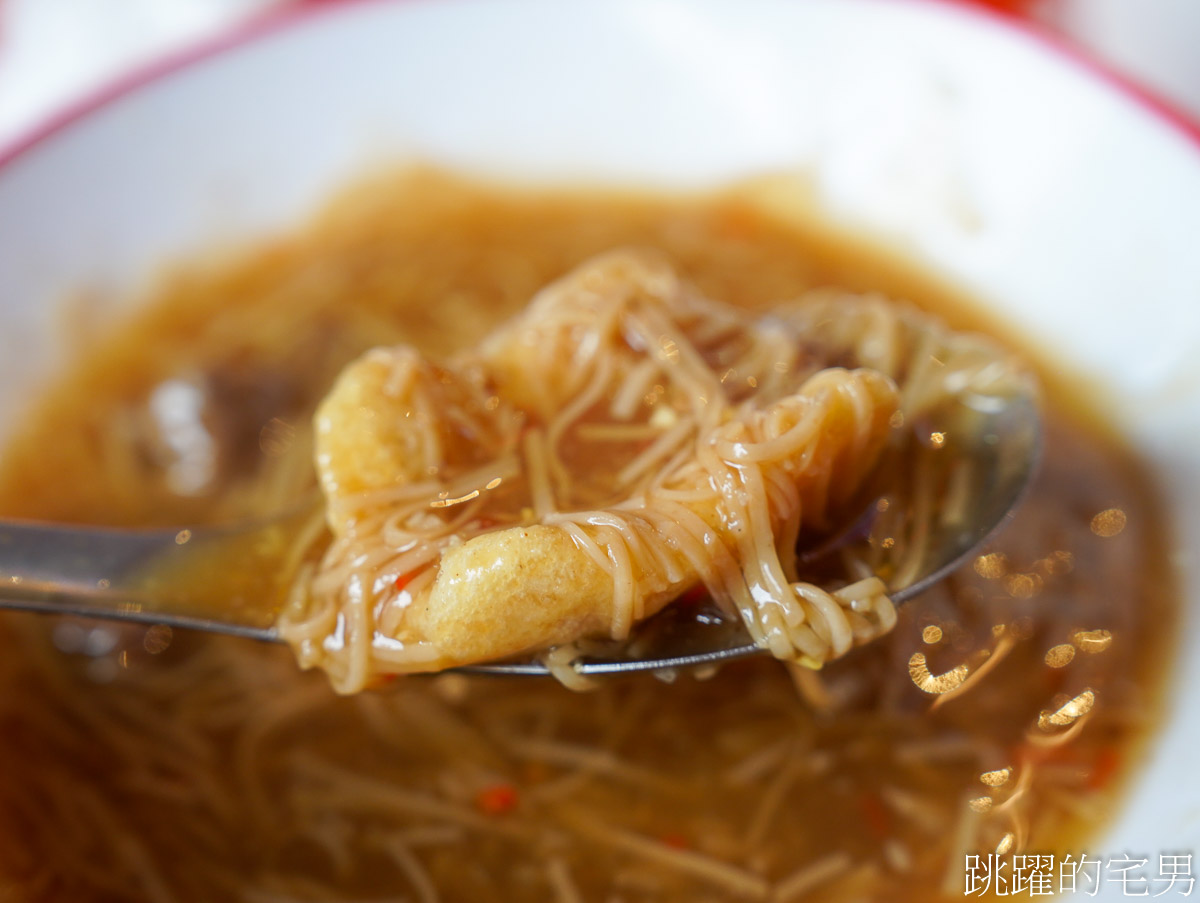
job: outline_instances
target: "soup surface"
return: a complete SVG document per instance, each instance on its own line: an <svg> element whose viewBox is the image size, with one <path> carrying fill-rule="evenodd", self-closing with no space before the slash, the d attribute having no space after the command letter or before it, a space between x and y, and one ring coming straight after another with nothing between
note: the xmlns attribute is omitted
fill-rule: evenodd
<svg viewBox="0 0 1200 903"><path fill-rule="evenodd" d="M348 699L336 696L320 674L299 672L288 649L146 629L10 615L0 621L0 888L13 900L664 900L961 900L965 853L1083 852L1087 833L1113 811L1118 782L1154 723L1175 600L1166 581L1160 512L1134 459L1099 426L1088 401L1049 386L1045 461L1035 489L1003 537L970 565L903 611L893 633L815 673L760 659L728 666L706 679L627 679L578 695L550 681L443 676L406 679ZM708 295L754 310L819 285L881 290L934 309L958 327L978 322L951 291L887 258L771 213L762 186L704 198L499 190L419 169L347 193L307 228L232 259L173 273L147 305L84 351L25 419L0 465L0 514L78 522L135 525L221 522L280 510L313 490L311 413L344 364L369 347L404 342L441 356L475 343L544 285L595 253L630 244L656 248Z"/></svg>

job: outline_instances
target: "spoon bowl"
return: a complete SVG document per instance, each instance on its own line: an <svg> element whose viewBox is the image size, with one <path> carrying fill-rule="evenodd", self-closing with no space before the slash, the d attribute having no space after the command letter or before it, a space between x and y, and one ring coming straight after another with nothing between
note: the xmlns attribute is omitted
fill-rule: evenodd
<svg viewBox="0 0 1200 903"><path fill-rule="evenodd" d="M298 561L292 560L304 532L323 529L321 508L314 500L275 520L228 528L130 530L0 521L0 608L85 616L209 631L267 641L281 641L274 625L286 599ZM880 472L887 479L871 493L863 515L834 538L800 556L802 565L833 572L829 585L838 586L837 561L848 551L886 581L894 605L907 603L970 559L1005 523L1029 487L1040 457L1041 427L1033 386L1022 382L1010 395L953 396L949 402L906 427ZM750 640L739 620L703 601L672 605L640 626L632 639L573 663L578 674L593 676L709 665L764 652ZM457 670L502 675L546 675L550 671L539 661L474 664ZM865 575L841 576L843 584Z"/></svg>
<svg viewBox="0 0 1200 903"><path fill-rule="evenodd" d="M981 397L956 397L905 430L882 470L885 486L876 486L862 515L833 539L801 556L800 565L820 565L832 587L846 584L865 575L837 575L838 563L830 558L872 561L874 573L884 579L894 606L906 604L970 561L1003 529L1030 489L1041 458L1042 428L1036 392L1030 383L1022 382L1012 394ZM643 671L668 672L674 669L711 665L766 652L752 641L739 620L723 612L710 599L687 605L673 604L640 626L633 640L614 646L611 654L587 655L572 664L577 672L588 677ZM541 662L501 662L458 669L469 672L520 675L543 675L549 672Z"/></svg>

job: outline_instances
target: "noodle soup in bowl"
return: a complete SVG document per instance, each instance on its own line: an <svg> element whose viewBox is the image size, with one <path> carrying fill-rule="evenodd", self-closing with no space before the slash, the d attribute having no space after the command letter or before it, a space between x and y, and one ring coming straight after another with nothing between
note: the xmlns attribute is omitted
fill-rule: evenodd
<svg viewBox="0 0 1200 903"><path fill-rule="evenodd" d="M142 442L130 468L122 441L146 425L205 428L216 445L248 434L266 459L306 462L304 399L324 391L352 349L404 339L440 355L482 336L496 319L581 258L619 244L659 245L704 291L729 303L761 305L816 285L887 291L931 308L958 326L988 324L1037 361L1047 394L1048 467L1015 530L952 588L910 605L894 635L814 676L765 661L727 668L708 681L628 682L574 697L554 685L428 677L343 700L280 649L6 619L3 679L35 698L0 706L10 743L0 790L0 871L22 897L194 899L230 891L248 900L352 898L743 899L958 898L1016 855L1053 855L1055 890L1067 855L1093 859L1101 896L1182 891L1200 830L1189 752L1196 741L1197 581L1187 553L1200 540L1200 474L1188 441L1200 426L1195 299L1200 297L1200 144L1195 133L1081 64L1010 26L951 4L862 0L725 3L375 2L303 8L107 93L5 154L0 169L0 428L10 447L0 491L4 514L122 522L184 522L253 512L256 465L230 466L226 509L205 494L204 456L141 485L136 475L173 454L169 436ZM999 662L972 692L941 702L921 683L984 652ZM220 399L268 399L220 422L165 413ZM398 327L372 298L413 297ZM345 195L307 227L313 212L346 185L401 167ZM64 868L87 848L112 869ZM52 802L35 812L21 786ZM985 651L972 631L996 626ZM364 307L337 317L345 295ZM162 277L164 265L207 258Z"/></svg>

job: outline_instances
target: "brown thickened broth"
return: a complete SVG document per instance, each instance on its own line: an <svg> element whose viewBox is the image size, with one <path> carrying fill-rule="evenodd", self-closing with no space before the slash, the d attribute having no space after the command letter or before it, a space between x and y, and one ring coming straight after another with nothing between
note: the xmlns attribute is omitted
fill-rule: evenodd
<svg viewBox="0 0 1200 903"><path fill-rule="evenodd" d="M1045 461L1031 496L999 540L969 566L903 610L892 633L816 672L765 659L729 665L713 675L618 680L579 694L546 680L419 676L350 697L336 696L321 673L301 673L287 648L149 629L8 615L0 623L0 890L11 900L481 901L915 900L962 898L965 853L1078 852L1117 805L1119 786L1154 724L1175 601L1167 581L1160 512L1133 457L1096 423L1096 403L1048 384ZM350 191L307 228L227 262L175 273L144 308L81 355L22 423L0 466L0 514L104 525L203 524L273 513L314 491L310 416L345 364L369 347L406 343L440 356L474 344L546 284L594 254L629 245L656 249L708 296L755 310L820 285L879 291L932 308L959 328L980 322L949 290L885 257L765 212L762 186L707 198L501 191L418 170Z"/></svg>

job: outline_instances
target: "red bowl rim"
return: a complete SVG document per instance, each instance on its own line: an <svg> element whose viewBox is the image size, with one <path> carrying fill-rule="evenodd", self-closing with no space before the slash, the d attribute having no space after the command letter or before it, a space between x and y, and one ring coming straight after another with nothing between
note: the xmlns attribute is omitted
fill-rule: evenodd
<svg viewBox="0 0 1200 903"><path fill-rule="evenodd" d="M216 35L142 65L64 105L5 146L0 146L0 172L46 141L105 106L181 70L313 18L337 13L344 8L372 3L412 2L416 0L297 0L291 4L266 10ZM879 0L941 7L1008 31L1067 62L1186 138L1191 147L1200 155L1200 121L1172 103L1069 41L1017 16L967 0Z"/></svg>

